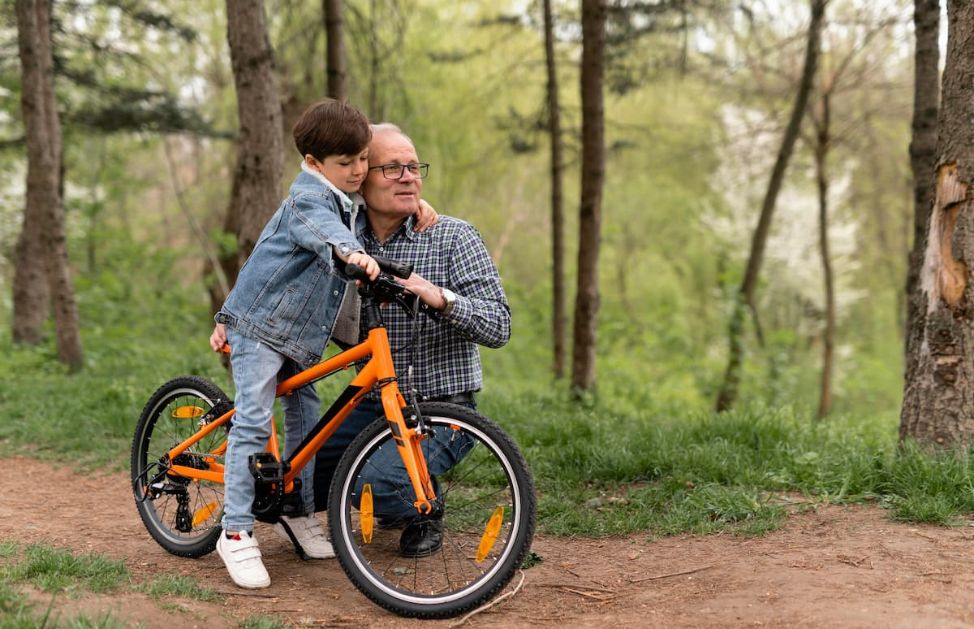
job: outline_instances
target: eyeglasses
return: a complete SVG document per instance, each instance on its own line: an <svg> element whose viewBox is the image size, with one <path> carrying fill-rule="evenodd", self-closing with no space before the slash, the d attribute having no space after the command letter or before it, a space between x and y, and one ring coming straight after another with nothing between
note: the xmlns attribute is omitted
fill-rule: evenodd
<svg viewBox="0 0 974 629"><path fill-rule="evenodd" d="M426 163L417 163L399 164L391 163L368 168L369 171L376 170L381 170L384 178L392 180L397 180L402 178L407 170L410 174L419 179L423 179L427 176L430 164Z"/></svg>

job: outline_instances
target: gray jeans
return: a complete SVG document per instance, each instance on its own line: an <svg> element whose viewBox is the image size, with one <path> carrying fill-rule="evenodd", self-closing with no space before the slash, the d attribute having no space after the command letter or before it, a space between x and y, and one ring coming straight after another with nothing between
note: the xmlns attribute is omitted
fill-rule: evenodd
<svg viewBox="0 0 974 629"><path fill-rule="evenodd" d="M227 328L228 341L232 348L231 361L236 392L235 399L236 410L228 438L224 476L225 487L223 525L226 531L252 531L254 522L252 507L255 493L254 478L249 469L249 457L266 449L271 432L271 420L277 384L301 370L294 361L264 344ZM284 456L289 457L318 420L320 403L313 386L305 386L282 398L286 434ZM307 512L313 512L314 500L314 459L301 471L302 498Z"/></svg>

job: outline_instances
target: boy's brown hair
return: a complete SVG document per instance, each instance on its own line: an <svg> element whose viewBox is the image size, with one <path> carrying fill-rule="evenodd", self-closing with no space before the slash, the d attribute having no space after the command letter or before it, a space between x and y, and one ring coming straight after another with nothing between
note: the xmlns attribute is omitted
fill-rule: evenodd
<svg viewBox="0 0 974 629"><path fill-rule="evenodd" d="M371 131L368 120L362 112L345 102L327 98L310 105L300 116L293 127L293 135L296 147L302 156L309 154L319 160L331 155L354 155L364 150L371 140Z"/></svg>

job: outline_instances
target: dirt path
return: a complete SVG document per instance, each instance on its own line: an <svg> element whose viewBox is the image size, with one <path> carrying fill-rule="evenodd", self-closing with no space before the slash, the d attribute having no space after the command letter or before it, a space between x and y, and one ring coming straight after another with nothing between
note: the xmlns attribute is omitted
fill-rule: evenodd
<svg viewBox="0 0 974 629"><path fill-rule="evenodd" d="M464 627L715 627L740 626L971 627L974 623L974 531L892 523L880 508L824 506L790 517L784 529L756 540L731 536L677 537L649 543L645 536L599 540L538 537L533 548L545 561L524 572L524 586L514 597L469 620ZM334 561L303 562L267 528L257 530L273 585L267 590L248 595L232 586L216 554L197 560L172 558L149 538L136 513L125 475L113 474L84 479L36 460L0 458L0 540L44 543L121 559L140 582L166 572L188 575L227 595L223 604L186 601L164 606L139 594L104 597L60 598L57 607L65 618L79 611L92 615L112 610L115 618L144 623L146 627L229 627L254 614L273 614L297 626L366 626L387 627L448 626L450 621L432 623L403 620L375 606L357 592Z"/></svg>

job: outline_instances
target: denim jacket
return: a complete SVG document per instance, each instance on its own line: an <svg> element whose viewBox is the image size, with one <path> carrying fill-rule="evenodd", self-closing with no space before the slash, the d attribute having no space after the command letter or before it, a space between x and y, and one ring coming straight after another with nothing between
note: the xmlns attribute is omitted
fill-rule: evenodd
<svg viewBox="0 0 974 629"><path fill-rule="evenodd" d="M363 250L348 226L353 218L353 202L319 174L305 170L296 177L285 200L266 225L251 254L241 269L235 284L215 319L242 334L261 341L305 367L318 361L329 339L344 296L347 280L338 274L333 263L333 247L345 253Z"/></svg>

